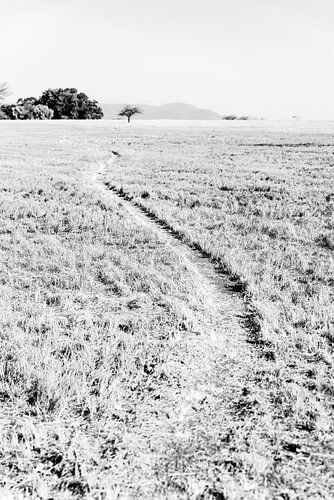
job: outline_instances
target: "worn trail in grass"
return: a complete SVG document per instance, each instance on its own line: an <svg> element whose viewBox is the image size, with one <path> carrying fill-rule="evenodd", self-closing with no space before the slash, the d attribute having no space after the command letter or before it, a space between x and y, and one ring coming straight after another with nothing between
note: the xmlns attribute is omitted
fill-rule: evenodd
<svg viewBox="0 0 334 500"><path fill-rule="evenodd" d="M203 346L203 367L196 367L197 373L192 373L187 386L178 393L175 409L166 422L159 421L160 440L163 434L165 456L158 459L155 467L161 484L168 483L182 495L204 494L205 498L214 498L218 495L228 498L266 498L269 493L263 473L263 460L259 458L265 447L261 437L257 436L247 450L240 450L240 444L250 432L244 430L245 423L243 405L251 408L254 392L247 388L248 374L256 363L257 355L248 342L258 333L259 327L236 277L231 275L201 249L184 241L182 237L167 224L105 180L104 167L110 167L112 160L101 166L93 177L93 182L97 188L108 193L112 198L121 199L128 215L138 226L155 234L158 239L163 241L193 276L201 290L205 303L203 323L206 327L207 337ZM245 489L243 475L247 470L251 479ZM175 454L175 460L170 460L170 454ZM152 450L145 450L145 454L152 454ZM153 427L150 431L153 436L156 431ZM170 484L173 476L175 483Z"/></svg>
<svg viewBox="0 0 334 500"><path fill-rule="evenodd" d="M209 474L214 480L212 484L219 486L210 492L214 495L220 492L228 498L330 498L332 462L326 459L326 451L330 449L329 437L321 432L310 435L310 429L301 426L292 431L289 418L283 417L280 397L285 398L281 388L280 372L271 353L271 345L262 338L258 320L241 282L195 241L189 240L184 233L174 229L171 223L160 218L156 211L140 201L130 192L112 182L113 164L105 180L100 175L100 182L115 195L125 201L127 209L133 218L143 227L147 227L164 238L177 254L181 255L199 276L208 303L213 305L212 312L216 320L214 328L216 334L214 340L216 349L212 365L206 374L205 391L209 384L211 388L209 402L206 408L201 405L196 420L196 436L202 435L201 450ZM192 443L193 457L196 457L195 447ZM320 473L314 476L314 467Z"/></svg>
<svg viewBox="0 0 334 500"><path fill-rule="evenodd" d="M260 312L258 296L272 298L262 280L255 289L249 263L265 270L264 277L278 269L274 256L286 247L267 245L269 236L257 238L249 223L260 218L238 207L250 193L256 203L296 203L289 193L279 198L272 180L269 187L257 181L248 187L247 172L267 165L266 154L248 145L246 155L235 156L252 132L248 127L235 131L199 127L162 130L108 123L13 123L1 124L0 193L0 329L1 333L0 374L0 498L11 498L99 499L130 498L209 500L331 499L334 486L333 435L329 412L318 395L326 389L328 405L332 386L324 384L330 371L329 351L307 350L298 338L278 328L273 336L266 337L265 315L260 316L261 330L256 330L248 297ZM307 295L293 295L294 304L283 310L295 312L300 300L310 297L314 275L304 274ZM282 142L267 126L256 132L256 144L262 143L269 133L272 145ZM318 174L319 187L325 183L331 159L325 156L327 167ZM248 256L242 251L249 238L259 246ZM315 346L320 338L317 330L303 340ZM105 175L96 176L97 162L106 159ZM330 238L322 249L321 258L329 255ZM229 182L226 167L241 189ZM330 286L328 273L316 274ZM290 244L295 241L289 233L284 233ZM321 294L323 308L327 303L326 294ZM318 211L314 211L315 219L321 222ZM331 202L329 186L325 197ZM249 151L255 163L249 165ZM294 148L293 159L301 152Z"/></svg>
<svg viewBox="0 0 334 500"><path fill-rule="evenodd" d="M219 323L222 329L227 332L229 342L238 342L242 337L242 343L249 337L256 335L259 329L250 304L247 304L241 293L242 286L237 277L229 274L218 262L213 259L201 248L193 244L185 242L182 235L144 206L135 201L125 193L104 179L103 175L104 169L100 168L97 174L92 178L96 186L107 190L126 202L126 207L132 219L137 221L139 226L143 226L165 238L167 246L172 247L174 252L184 260L186 264L198 277L207 300L219 316ZM227 342L223 335L219 342Z"/></svg>

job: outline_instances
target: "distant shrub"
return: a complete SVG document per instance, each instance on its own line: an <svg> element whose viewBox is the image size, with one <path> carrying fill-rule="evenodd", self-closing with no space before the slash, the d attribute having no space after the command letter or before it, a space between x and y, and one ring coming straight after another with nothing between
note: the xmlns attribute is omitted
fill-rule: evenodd
<svg viewBox="0 0 334 500"><path fill-rule="evenodd" d="M2 105L1 107L1 111L4 116L8 119L14 120L17 119L22 119L23 114L23 110L22 106L10 105Z"/></svg>
<svg viewBox="0 0 334 500"><path fill-rule="evenodd" d="M226 115L222 116L222 119L225 120L249 120L249 116L244 115L239 117L231 114L232 115Z"/></svg>
<svg viewBox="0 0 334 500"><path fill-rule="evenodd" d="M37 99L33 97L30 97L26 98L19 98L16 103L15 108L13 108L14 118L15 119L33 119L34 118L33 113L34 108L37 102ZM15 117L17 114L16 118Z"/></svg>
<svg viewBox="0 0 334 500"><path fill-rule="evenodd" d="M36 119L43 120L48 119L52 119L53 115L53 110L44 105L39 104L35 105L27 103L22 105L18 104L14 105L2 105L0 108L0 119L21 120Z"/></svg>
<svg viewBox="0 0 334 500"><path fill-rule="evenodd" d="M1 109L3 108L1 105L0 110L0 120L8 120L9 118L9 117L5 111L6 110Z"/></svg>
<svg viewBox="0 0 334 500"><path fill-rule="evenodd" d="M12 111L13 119L24 120L29 119L30 117L30 111L25 106L17 105L13 105L12 107Z"/></svg>
<svg viewBox="0 0 334 500"><path fill-rule="evenodd" d="M23 106L33 105L37 104L38 99L32 96L30 97L24 98L20 98L18 99L16 104Z"/></svg>
<svg viewBox="0 0 334 500"><path fill-rule="evenodd" d="M27 107L22 105L14 104L10 104L12 105L3 105L1 108L3 112L7 117L7 119L16 120L24 120L29 119L32 117L30 108Z"/></svg>
<svg viewBox="0 0 334 500"><path fill-rule="evenodd" d="M53 118L54 114L53 110L51 109L47 106L45 105L39 104L32 107L32 115L33 119L44 120L48 120Z"/></svg>
<svg viewBox="0 0 334 500"><path fill-rule="evenodd" d="M223 118L221 119L226 120L237 120L237 116L235 115L226 115L221 117Z"/></svg>

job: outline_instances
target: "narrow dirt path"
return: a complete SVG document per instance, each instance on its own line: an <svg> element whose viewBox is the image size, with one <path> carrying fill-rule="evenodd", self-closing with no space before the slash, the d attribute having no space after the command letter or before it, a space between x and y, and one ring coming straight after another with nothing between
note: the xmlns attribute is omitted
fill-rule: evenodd
<svg viewBox="0 0 334 500"><path fill-rule="evenodd" d="M240 292L241 288L240 284L227 273L202 250L183 241L182 236L177 233L165 222L161 220L143 206L134 201L125 193L118 189L105 179L105 169L110 167L114 158L102 164L92 178L93 183L98 189L108 192L110 196L116 197L124 201L124 205L131 218L137 221L139 226L147 228L166 241L167 245L178 255L199 279L208 304L219 317L220 328L236 341L242 337L242 342L255 334L257 327L254 323L252 311Z"/></svg>
<svg viewBox="0 0 334 500"><path fill-rule="evenodd" d="M112 162L118 159L112 157L110 161L100 164L92 183L106 195L122 202L127 213L139 226L154 233L160 241L164 242L191 273L206 305L200 312L203 318L198 342L193 340L191 330L185 334L188 352L194 355L194 362L180 386L170 395L161 397L165 404L155 401L151 403L147 400L139 406L136 423L133 432L142 438L142 448L133 450L136 463L149 463L139 471L144 475L150 475L146 498L166 498L153 495L156 491L152 485L166 484L180 499L262 500L285 498L330 498L331 484L329 479L331 468L323 458L328 452L327 437L300 425L292 411L299 406L292 404L293 393L287 384L293 383L293 379L284 379L284 366L275 351L262 335L256 313L247 299L242 284L199 247L185 240L184 236L131 196L112 184ZM321 475L315 475L315 464ZM160 392L165 393L162 383Z"/></svg>
<svg viewBox="0 0 334 500"><path fill-rule="evenodd" d="M188 244L169 226L108 181L113 159L99 165L90 182L105 195L122 202L127 213L140 227L152 232L167 245L192 276L202 295L204 304L202 326L200 335L189 341L189 350L194 353L195 364L191 369L185 385L171 396L162 396L161 402L147 402L138 408L137 419L133 434L140 437L142 446L132 451L136 466L131 466L132 470L138 468L141 475L147 476L147 496L151 498L153 489L160 484L168 484L177 492L177 498L200 498L207 499L222 498L258 500L266 497L267 487L259 476L262 472L262 464L254 465L254 457L249 447L248 441L253 431L246 428L245 411L252 407L256 397L247 386L250 373L257 362L257 354L248 342L254 334L254 324L251 312L238 283L204 252ZM254 418L254 443L259 435L258 419ZM250 476L245 496L244 476L249 470ZM151 404L151 411L146 410ZM244 449L242 459L240 453Z"/></svg>

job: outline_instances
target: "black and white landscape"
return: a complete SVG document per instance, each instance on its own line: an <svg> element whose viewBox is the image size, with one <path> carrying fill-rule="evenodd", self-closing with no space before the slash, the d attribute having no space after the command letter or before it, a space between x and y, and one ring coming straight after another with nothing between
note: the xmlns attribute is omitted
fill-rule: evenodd
<svg viewBox="0 0 334 500"><path fill-rule="evenodd" d="M0 500L98 500L129 499L234 500L329 500L334 498L333 368L334 198L333 4L329 1L199 0L141 1L13 0L2 5L0 24L0 327Z"/></svg>

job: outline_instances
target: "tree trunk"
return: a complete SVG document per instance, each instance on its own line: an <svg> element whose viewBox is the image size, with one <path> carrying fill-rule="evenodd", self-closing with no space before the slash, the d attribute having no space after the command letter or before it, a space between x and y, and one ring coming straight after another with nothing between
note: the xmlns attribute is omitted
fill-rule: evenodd
<svg viewBox="0 0 334 500"><path fill-rule="evenodd" d="M130 123L130 121L131 117L129 116L126 118L128 119L128 123Z"/></svg>

